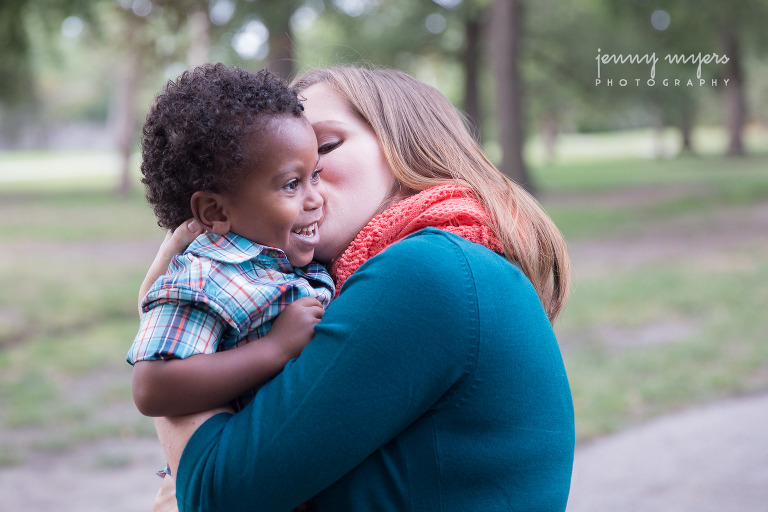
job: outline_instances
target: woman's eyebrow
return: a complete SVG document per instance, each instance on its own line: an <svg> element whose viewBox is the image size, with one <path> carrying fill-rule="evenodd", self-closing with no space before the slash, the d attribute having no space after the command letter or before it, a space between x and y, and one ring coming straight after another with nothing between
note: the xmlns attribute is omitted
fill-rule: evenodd
<svg viewBox="0 0 768 512"><path fill-rule="evenodd" d="M336 120L323 120L312 124L313 129L314 128L319 127L326 127L324 126L329 125L332 127L337 127L342 128L345 124L344 122Z"/></svg>

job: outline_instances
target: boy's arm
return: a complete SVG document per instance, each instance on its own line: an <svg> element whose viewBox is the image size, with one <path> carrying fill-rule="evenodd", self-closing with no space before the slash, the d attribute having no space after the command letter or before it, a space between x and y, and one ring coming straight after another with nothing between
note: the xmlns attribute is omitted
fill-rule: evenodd
<svg viewBox="0 0 768 512"><path fill-rule="evenodd" d="M235 349L209 354L200 354L181 359L138 361L134 365L132 385L134 401L141 414L149 416L172 416L185 415L208 410L224 405L249 389L259 386L279 373L290 359L297 357L314 335L314 326L322 319L323 309L318 299L304 297L290 304L276 319L266 336Z"/></svg>

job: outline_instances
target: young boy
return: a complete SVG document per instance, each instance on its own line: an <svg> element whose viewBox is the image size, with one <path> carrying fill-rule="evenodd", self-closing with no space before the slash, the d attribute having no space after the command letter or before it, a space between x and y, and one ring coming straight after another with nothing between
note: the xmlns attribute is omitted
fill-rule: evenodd
<svg viewBox="0 0 768 512"><path fill-rule="evenodd" d="M316 138L295 92L265 69L255 74L220 64L201 66L168 84L154 102L143 129L141 168L148 198L162 228L175 229L192 216L205 230L151 288L142 305L141 326L126 359L133 365L133 396L139 411L148 416L176 416L208 410L235 400L234 407L239 410L253 395L255 389L276 375L312 338L314 328L334 294L334 284L325 269L312 261L323 213Z"/></svg>

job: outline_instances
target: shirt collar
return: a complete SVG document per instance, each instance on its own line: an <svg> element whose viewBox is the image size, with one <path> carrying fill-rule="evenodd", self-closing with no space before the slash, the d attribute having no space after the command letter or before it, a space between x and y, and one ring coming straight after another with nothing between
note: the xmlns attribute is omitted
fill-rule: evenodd
<svg viewBox="0 0 768 512"><path fill-rule="evenodd" d="M241 264L247 261L254 261L263 266L287 273L294 273L294 268L283 251L279 249L261 245L230 232L226 235L218 235L208 232L203 232L186 249L185 254L191 254L230 264Z"/></svg>

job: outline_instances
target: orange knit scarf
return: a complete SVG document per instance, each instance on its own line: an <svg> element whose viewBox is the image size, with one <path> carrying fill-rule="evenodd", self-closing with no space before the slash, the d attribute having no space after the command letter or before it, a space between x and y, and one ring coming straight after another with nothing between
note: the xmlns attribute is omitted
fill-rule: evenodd
<svg viewBox="0 0 768 512"><path fill-rule="evenodd" d="M421 229L431 227L451 232L472 242L480 244L496 252L503 253L502 246L487 224L487 214L471 189L449 184L432 187L401 201L374 218L362 229L340 257L332 266L330 272L336 282L337 296L345 281L368 259L382 252L392 244Z"/></svg>

